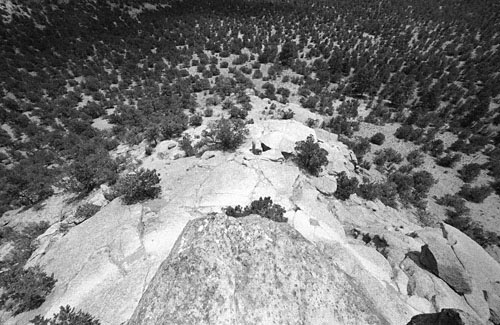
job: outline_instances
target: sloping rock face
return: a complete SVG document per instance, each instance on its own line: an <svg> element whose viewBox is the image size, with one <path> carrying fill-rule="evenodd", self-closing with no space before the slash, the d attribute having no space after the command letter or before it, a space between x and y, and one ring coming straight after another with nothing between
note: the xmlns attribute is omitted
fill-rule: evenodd
<svg viewBox="0 0 500 325"><path fill-rule="evenodd" d="M460 262L472 277L473 287L471 295L466 295L466 298L478 313L486 314L489 307L490 319L494 324L500 324L500 265L485 251L475 242L457 229L443 223L442 230L444 235L447 239L453 250ZM486 299L487 307L483 304Z"/></svg>
<svg viewBox="0 0 500 325"><path fill-rule="evenodd" d="M347 275L338 269L329 257L287 224L278 224L255 215L239 219L219 215L195 220L188 224L166 260L162 264L143 296L128 325L151 324L339 324L387 324L361 290L352 283Z"/></svg>
<svg viewBox="0 0 500 325"><path fill-rule="evenodd" d="M431 232L419 232L420 238L423 238L426 243L421 249L420 262L433 273L442 279L454 289L458 294L468 294L472 292L472 281L470 276L460 262L445 238L441 235L433 231Z"/></svg>

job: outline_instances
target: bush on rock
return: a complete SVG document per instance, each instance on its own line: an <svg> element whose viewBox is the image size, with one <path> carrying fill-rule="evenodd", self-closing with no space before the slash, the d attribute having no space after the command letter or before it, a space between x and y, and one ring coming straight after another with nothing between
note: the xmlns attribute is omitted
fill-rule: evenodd
<svg viewBox="0 0 500 325"><path fill-rule="evenodd" d="M113 196L116 197L121 196L124 203L128 205L137 203L149 199L153 199L159 196L161 189L158 185L160 178L156 171L156 170L141 169L136 172L129 174L119 180L113 189Z"/></svg>
<svg viewBox="0 0 500 325"><path fill-rule="evenodd" d="M328 164L328 158L327 160L328 153L325 149L321 148L318 143L314 141L314 137L310 134L305 141L300 141L296 142L295 151L296 149L296 162L300 168L304 169L311 174L317 176L322 170L322 168Z"/></svg>
<svg viewBox="0 0 500 325"><path fill-rule="evenodd" d="M227 207L225 211L226 215L231 216L237 218L244 217L253 214L257 214L263 217L271 220L277 222L287 222L287 218L282 216L285 212L285 210L282 206L277 204L273 204L273 201L268 197L262 198L262 196L259 200L255 200L249 205L244 208L240 206L232 207Z"/></svg>

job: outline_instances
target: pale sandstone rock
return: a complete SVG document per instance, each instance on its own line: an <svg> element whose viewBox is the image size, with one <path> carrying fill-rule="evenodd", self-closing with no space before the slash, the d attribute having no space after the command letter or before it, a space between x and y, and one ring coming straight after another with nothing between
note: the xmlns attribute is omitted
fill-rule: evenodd
<svg viewBox="0 0 500 325"><path fill-rule="evenodd" d="M429 229L425 228L423 231L417 232L418 236L426 243L421 247L420 261L426 268L449 284L452 288L460 294L467 294L472 292L472 278L460 262L446 239L442 236L442 232L440 230L431 228Z"/></svg>
<svg viewBox="0 0 500 325"><path fill-rule="evenodd" d="M413 296L409 296L406 302L412 307L420 313L430 313L434 312L434 306L433 308L431 301L430 303L427 299L414 295Z"/></svg>
<svg viewBox="0 0 500 325"><path fill-rule="evenodd" d="M331 176L325 175L324 176L318 177L312 177L310 180L313 186L321 193L328 196L332 196L335 192L337 188L337 183L335 178Z"/></svg>
<svg viewBox="0 0 500 325"><path fill-rule="evenodd" d="M220 216L195 220L188 224L169 256L150 283L128 325L145 324L264 324L281 323L296 324L300 323L313 324L384 324L388 323L341 270L337 268L328 257L286 224L280 224L255 216L238 219Z"/></svg>
<svg viewBox="0 0 500 325"><path fill-rule="evenodd" d="M471 314L475 314L474 310L469 306L463 297L458 294L452 289L441 279L419 266L416 262L407 256L401 264L401 268L409 276L408 293L410 296L415 295L427 299L434 307L435 311L439 311L443 308L457 308L465 311Z"/></svg>
<svg viewBox="0 0 500 325"><path fill-rule="evenodd" d="M488 303L491 314L495 315L499 308L495 302L487 300L490 297L500 296L500 265L479 245L470 238L455 228L446 224L442 224L443 235L448 241L460 262L472 277L475 286L474 290L476 291L474 299L469 296L469 300L473 301L473 305L479 311L482 316L486 315L482 306L481 300L484 296Z"/></svg>

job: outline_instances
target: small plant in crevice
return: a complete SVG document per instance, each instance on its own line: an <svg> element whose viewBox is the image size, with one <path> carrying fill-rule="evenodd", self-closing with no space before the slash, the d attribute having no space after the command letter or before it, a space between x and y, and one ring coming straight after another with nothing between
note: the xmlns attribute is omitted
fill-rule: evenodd
<svg viewBox="0 0 500 325"><path fill-rule="evenodd" d="M277 222L286 222L289 220L284 216L285 210L282 206L278 204L274 204L270 197L261 198L257 200L252 201L250 205L249 205L244 208L238 205L235 207L227 207L225 210L226 215L237 218L244 217L253 214L257 214L263 217L271 220Z"/></svg>

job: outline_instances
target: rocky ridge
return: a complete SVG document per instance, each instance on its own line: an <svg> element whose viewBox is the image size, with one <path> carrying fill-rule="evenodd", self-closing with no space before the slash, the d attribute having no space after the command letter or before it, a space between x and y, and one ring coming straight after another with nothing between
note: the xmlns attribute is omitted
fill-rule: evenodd
<svg viewBox="0 0 500 325"><path fill-rule="evenodd" d="M249 125L250 133L244 145L234 153L207 152L200 158L180 158L182 154L172 141L159 144L154 154L143 159L143 167L157 169L161 176L162 196L156 200L125 207L118 199L108 203L100 190L88 199L104 207L94 216L63 234L59 229L63 223L75 223L70 212L63 216L50 212L52 227L39 238L40 246L27 265L39 265L48 273L53 273L58 281L55 288L40 309L4 320L6 324L24 324L36 314L51 316L62 305L70 304L99 318L103 324L120 324L132 318L130 324L138 324L154 318L158 311L143 309L147 301L167 301L170 307L187 303L161 293L168 289L190 292L189 299L201 303L203 295L214 289L207 283L217 284L224 301L234 298L227 286L229 279L200 272L210 267L222 270L220 275L240 275L248 282L233 294L248 298L270 289L274 294L261 296L273 309L267 320L278 320L292 311L304 318L305 323L315 323L314 315L337 322L405 324L417 314L437 313L446 308L460 309L481 323L499 324L500 266L480 246L454 228L443 224L440 228L421 228L411 212L393 210L379 202L367 202L354 196L349 201L341 202L331 197L336 188L335 175L343 171L355 175L350 151L331 134L311 129L295 121L268 120ZM231 205L245 205L258 198L268 196L286 209L287 225L275 225L259 217L237 220L231 218L207 216ZM328 152L330 163L319 177L308 177L286 158L291 153L295 142L306 138L311 133ZM297 275L293 280L279 277L269 279L261 286L256 285L255 279L244 275L241 262L229 262L232 243L239 242L250 249L248 263L264 274L271 272L265 265L273 265ZM229 303L209 299L204 301L200 315L209 315L208 320L228 321L244 314ZM321 302L332 301L325 288L363 292L363 299L355 295L348 297L338 296L338 306L329 309L319 308ZM283 296L290 297L292 284L314 282L313 288L304 288L304 300L293 298L293 304L284 306ZM280 238L279 250L274 248L266 256L265 241L256 240L259 235ZM219 245L206 246L211 253L205 259L200 251L209 242L223 239L227 241ZM161 311L174 323L181 323L182 308L176 316L169 310ZM342 307L343 299L352 299L356 302L351 309ZM270 148L259 155L252 154L251 147ZM181 261L186 246L195 255ZM241 306L248 309L259 307L244 299ZM172 284L173 280L181 279L188 273L192 280ZM3 223L14 223L18 215L7 216ZM229 227L225 236L219 232L225 225ZM293 254L293 263L282 259ZM318 302L309 305L305 302L314 298ZM196 289L191 287L194 283L204 284ZM198 256L203 263L193 265ZM359 305L369 306L360 312ZM194 229L204 223L203 230ZM329 281L331 275L339 281ZM311 271L300 274L299 269ZM258 322L249 318L248 323ZM204 282L207 277L213 282Z"/></svg>

